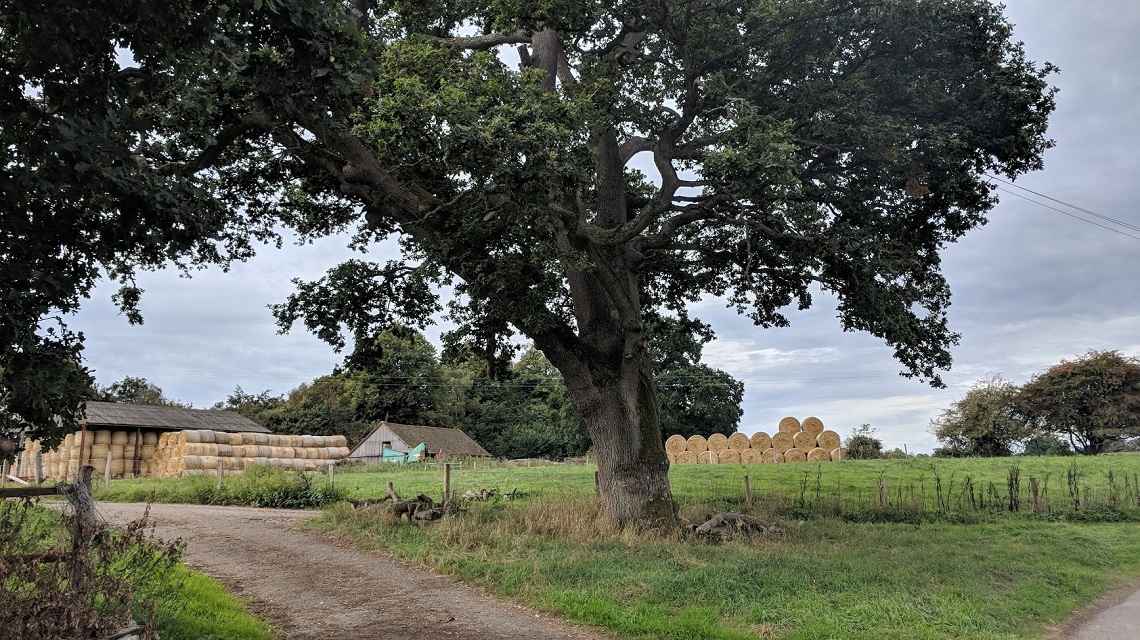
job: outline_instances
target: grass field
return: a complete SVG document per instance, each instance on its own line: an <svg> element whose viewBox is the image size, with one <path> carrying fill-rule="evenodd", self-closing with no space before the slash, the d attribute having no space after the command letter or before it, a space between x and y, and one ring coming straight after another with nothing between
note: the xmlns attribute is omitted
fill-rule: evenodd
<svg viewBox="0 0 1140 640"><path fill-rule="evenodd" d="M716 510L731 509L778 519L785 530L775 536L716 545L700 541L652 538L608 528L593 502L593 466L559 465L523 467L478 461L451 469L452 494L473 488L519 489L522 500L469 504L461 515L424 528L396 521L381 511L355 511L341 503L307 525L365 548L378 549L539 608L631 638L942 639L1034 638L1116 585L1140 576L1140 496L1137 490L1140 456L1103 456L1095 458L1010 458L1006 459L850 461L831 464L675 466L670 471L681 514L697 522ZM356 498L381 497L389 480L400 494L442 496L443 471L435 467L383 465L336 472L336 489ZM201 478L158 481L116 481L99 499L121 499L151 490L159 500L177 498ZM1033 513L1029 478L1037 478L1042 512ZM749 475L754 504L744 504L744 475ZM886 480L891 506L879 505L881 480ZM1010 495L1016 496L1017 510L1009 511Z"/></svg>
<svg viewBox="0 0 1140 640"><path fill-rule="evenodd" d="M785 532L768 538L716 545L690 540L661 540L606 529L593 504L593 468L581 466L506 467L481 463L452 471L452 492L491 486L507 492L516 485L526 498L520 503L472 504L464 516L425 528L394 522L389 515L334 507L310 526L369 548L379 549L543 609L632 638L771 638L806 639L1033 638L1112 587L1140 575L1139 508L1125 504L1140 468L1140 458L1121 456L1090 459L1029 458L997 460L936 460L876 461L818 465L674 466L670 473L682 514L697 520L723 507L779 517L804 511L805 521L785 519ZM356 497L380 496L389 480L401 494L441 495L442 471L422 468L374 468L337 475L337 485ZM1028 494L1028 477L1049 478L1049 511L1034 516L1031 508L1008 512L1008 478L1016 463L1022 492ZM914 515L925 493L925 515L905 522L862 522L857 515L875 512L880 477L887 479L894 502L898 486L903 501L886 512ZM959 508L956 497L968 476L973 487L994 485L1001 508ZM1084 501L1077 512L1113 522L1063 522L1073 511L1067 487L1072 475ZM743 475L750 477L755 504L743 505ZM943 486L943 505L937 504L936 475ZM1113 494L1119 506L1106 507Z"/></svg>

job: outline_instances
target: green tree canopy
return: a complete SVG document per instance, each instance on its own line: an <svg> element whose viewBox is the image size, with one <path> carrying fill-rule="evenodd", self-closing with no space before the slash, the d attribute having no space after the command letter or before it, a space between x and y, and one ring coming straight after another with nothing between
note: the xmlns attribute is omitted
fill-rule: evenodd
<svg viewBox="0 0 1140 640"><path fill-rule="evenodd" d="M1017 387L999 375L994 375L987 379L976 382L964 397L955 402L930 423L932 432L944 446L935 451L936 455L948 457L991 457L1010 456L1014 447L1033 435L1034 431L1015 410L1014 401L1018 393Z"/></svg>
<svg viewBox="0 0 1140 640"><path fill-rule="evenodd" d="M658 396L663 438L678 434L687 437L694 435L708 436L714 433L730 434L736 431L743 412L741 406L745 385L727 373L701 363L703 346L713 339L712 327L683 313L676 317L663 316L650 319L646 325L648 356L652 364L652 374Z"/></svg>
<svg viewBox="0 0 1140 640"><path fill-rule="evenodd" d="M342 345L341 330L368 337L400 321L416 325L435 304L431 284L448 283L489 327L507 324L528 336L562 374L598 454L601 502L615 522L672 525L676 521L645 337L647 313L681 309L704 296L720 296L762 328L789 324L789 309L808 307L817 288L837 297L841 328L869 332L890 345L906 374L938 384L957 337L946 324L949 289L940 271L939 250L982 222L994 199L986 173L1012 177L1040 166L1053 99L1043 68L1028 60L997 5L984 0L681 0L449 1L236 0L224 3L140 0L97 0L81 3L8 2L0 10L0 140L9 154L3 165L0 280L7 289L0 333L0 396L7 410L41 433L72 427L88 377L79 360L81 338L45 321L75 308L102 271L125 284L118 301L137 319L132 273L173 261L190 266L244 258L281 223L311 237L357 227L356 245L398 235L404 257L385 264L359 263L331 274L321 295L306 285L278 310L284 326L299 319L329 342ZM497 52L517 45L518 67Z"/></svg>
<svg viewBox="0 0 1140 640"><path fill-rule="evenodd" d="M114 382L106 387L102 387L97 384L93 386L92 399L107 402L147 405L185 407L184 403L167 398L160 387L144 378L138 377L126 376L123 380Z"/></svg>
<svg viewBox="0 0 1140 640"><path fill-rule="evenodd" d="M872 428L870 424L864 423L854 430L850 436L844 441L844 445L847 450L847 458L856 460L877 459L883 457L883 446L882 441L874 436L876 429Z"/></svg>
<svg viewBox="0 0 1140 640"><path fill-rule="evenodd" d="M1033 378L1022 387L1015 400L1016 411L1035 428L1066 437L1075 450L1087 455L1102 453L1111 443L1140 436L1140 359L1126 356L1116 351L1090 351L1083 356L1071 361L1065 360Z"/></svg>

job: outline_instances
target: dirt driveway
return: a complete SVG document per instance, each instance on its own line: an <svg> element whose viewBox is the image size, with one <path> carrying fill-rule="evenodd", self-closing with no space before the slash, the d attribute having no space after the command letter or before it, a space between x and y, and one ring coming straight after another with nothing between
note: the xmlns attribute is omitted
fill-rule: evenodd
<svg viewBox="0 0 1140 640"><path fill-rule="evenodd" d="M160 504L151 506L151 519L163 539L181 538L187 542L185 563L224 582L237 595L247 601L252 611L271 622L288 640L392 640L438 638L465 640L518 640L563 639L604 640L603 635L458 584L446 578L398 562L377 553L339 547L326 540L294 530L292 525L299 519L316 515L310 511ZM99 503L99 512L111 523L124 524L142 515L145 504Z"/></svg>

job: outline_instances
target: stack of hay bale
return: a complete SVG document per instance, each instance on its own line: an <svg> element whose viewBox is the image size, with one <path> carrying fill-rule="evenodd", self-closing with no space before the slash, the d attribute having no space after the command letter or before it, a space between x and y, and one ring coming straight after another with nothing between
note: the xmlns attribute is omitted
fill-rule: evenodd
<svg viewBox="0 0 1140 640"><path fill-rule="evenodd" d="M42 472L45 478L63 478L76 476L81 465L90 464L100 472L105 471L109 454L112 477L125 478L145 475L141 467L154 456L159 434L151 432L141 433L126 431L97 430L81 434L67 434L60 446L53 450L44 450L40 441L32 440L27 442L19 460L19 474L31 478L36 472L36 455L40 455Z"/></svg>
<svg viewBox="0 0 1140 640"><path fill-rule="evenodd" d="M81 465L93 465L99 475L105 472L109 453L111 457L110 470L113 478L156 477L162 478L216 473L217 463L221 460L224 474L240 473L248 465L259 464L303 471L317 471L348 457L349 450L345 436L310 436L192 430L157 433L153 431L142 432L95 430L84 434L68 434L56 450L44 451L39 440L28 441L18 460L17 474L32 478L36 472L36 455L40 454L43 477L62 480L77 477Z"/></svg>
<svg viewBox="0 0 1140 640"><path fill-rule="evenodd" d="M687 439L679 435L672 436L664 443L670 462L676 464L743 464L816 461L837 461L844 458L846 451L842 450L840 438L836 432L824 429L822 421L815 417L806 418L802 423L794 417L785 417L780 422L776 433L771 436L764 432L755 433L751 438L737 432L729 436L714 433L706 439L698 434Z"/></svg>
<svg viewBox="0 0 1140 640"><path fill-rule="evenodd" d="M310 436L255 433L234 433L206 430L189 430L161 434L158 446L148 469L148 475L161 478L215 473L220 462L225 475L236 474L253 465L273 466L300 471L315 471L323 469L348 456L349 451L345 436Z"/></svg>

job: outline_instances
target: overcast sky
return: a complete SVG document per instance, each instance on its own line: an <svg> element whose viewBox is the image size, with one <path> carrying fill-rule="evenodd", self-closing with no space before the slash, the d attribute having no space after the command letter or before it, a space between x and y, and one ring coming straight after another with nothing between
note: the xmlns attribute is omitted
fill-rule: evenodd
<svg viewBox="0 0 1140 640"><path fill-rule="evenodd" d="M1018 384L1050 365L1093 349L1114 349L1140 356L1140 241L1081 221L1004 192L989 224L944 251L944 267L954 295L949 322L963 337L942 391L901 377L890 348L867 334L841 333L832 302L819 295L814 309L793 314L790 329L758 330L713 299L696 306L691 313L713 324L719 338L705 350L705 361L744 381L746 390L741 432L773 431L781 416L815 416L845 436L862 423L872 424L888 448L906 445L910 452L930 452L936 445L927 423L978 379L997 372ZM245 391L282 393L331 370L343 357L302 330L279 336L266 306L283 300L291 291L290 277L314 278L349 255L341 238L266 252L227 273L209 269L187 280L171 272L142 275L144 326L130 327L109 301L114 286L101 286L73 322L87 337L86 361L104 386L127 375L144 377L163 388L167 396L207 408L240 385ZM1053 62L1062 69L1052 82L1061 89L1049 133L1058 145L1046 154L1044 171L1019 178L1017 185L1140 227L1140 75L1134 66L1140 57L1140 4L1126 0L1009 0L1006 10L1032 60ZM1014 188L1021 195L1140 238L1139 233Z"/></svg>

